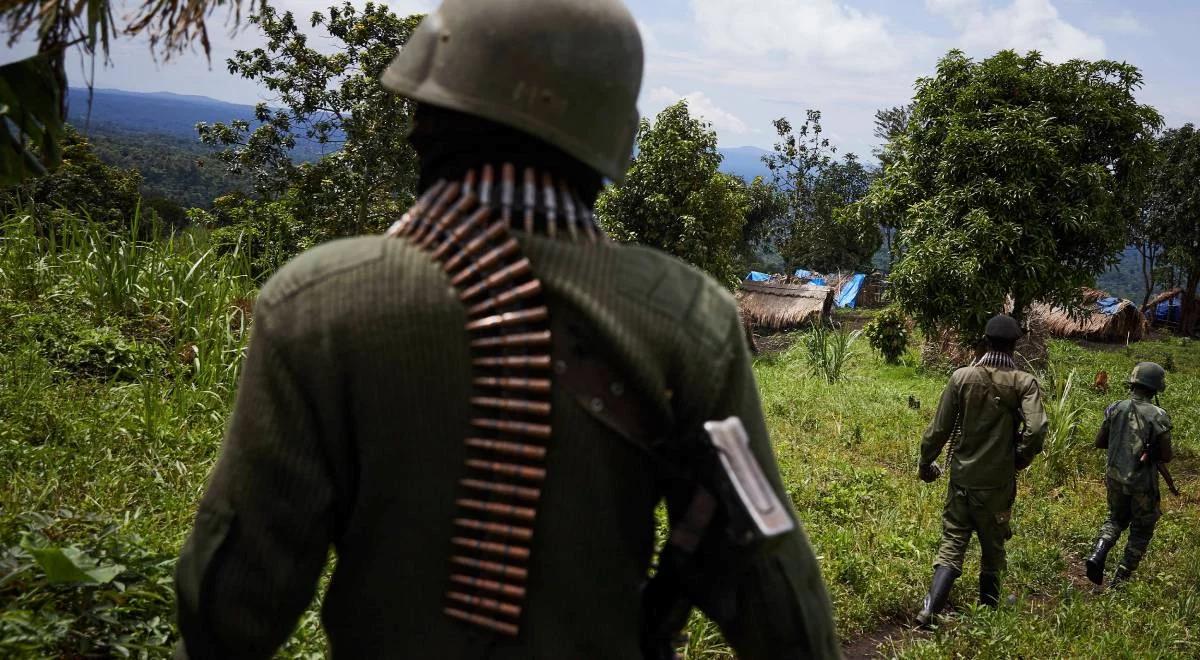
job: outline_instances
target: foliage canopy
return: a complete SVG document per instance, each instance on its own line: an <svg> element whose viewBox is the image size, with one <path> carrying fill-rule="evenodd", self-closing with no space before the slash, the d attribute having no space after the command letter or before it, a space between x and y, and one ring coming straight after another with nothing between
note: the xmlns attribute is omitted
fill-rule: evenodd
<svg viewBox="0 0 1200 660"><path fill-rule="evenodd" d="M1180 330L1185 335L1193 333L1197 325L1198 311L1194 302L1200 281L1200 134L1190 122L1179 128L1167 130L1159 140L1160 161L1154 173L1148 214L1153 234L1163 248L1162 260L1180 271L1184 285Z"/></svg>
<svg viewBox="0 0 1200 660"><path fill-rule="evenodd" d="M785 117L772 122L780 139L775 145L774 153L764 157L784 200L786 211L774 228L772 235L789 267L801 267L824 272L866 268L882 241L877 223L867 213L844 213L842 209L866 194L872 176L853 153L847 154L840 160L835 159L836 149L823 134L819 111L808 110L804 124L794 128Z"/></svg>
<svg viewBox="0 0 1200 660"><path fill-rule="evenodd" d="M1136 201L1132 192L1152 160L1154 132L1162 122L1155 109L1137 103L1132 94L1143 82L1137 67L1112 61L1048 63L1035 51L1023 56L1007 50L978 63L953 50L938 63L936 76L918 80L910 122L885 149L889 164L862 205L874 216L901 216L904 254L890 277L895 297L925 330L949 326L972 334L981 331L985 321L1013 297L1017 316L1035 299L1071 306L1081 288L1114 262L1125 244L1128 220Z"/></svg>
<svg viewBox="0 0 1200 660"><path fill-rule="evenodd" d="M296 221L314 228L316 240L382 230L412 202L416 181L416 156L406 140L413 104L383 89L378 78L418 25L420 16L399 17L382 4L367 3L360 11L348 2L311 15L312 27L323 27L337 44L327 55L313 48L290 12L279 13L267 6L248 20L268 37L266 47L236 53L228 62L230 72L258 82L277 95L278 110L261 103L255 111L261 124L253 130L245 121L197 126L203 142L224 148L218 157L236 174L249 174L258 195L271 200L292 189ZM313 163L293 164L288 155L299 137L329 145L331 153Z"/></svg>
<svg viewBox="0 0 1200 660"><path fill-rule="evenodd" d="M653 123L643 119L637 137L638 150L623 182L604 188L597 202L597 215L603 227L617 240L653 246L688 262L730 286L739 279L737 252L749 202L746 185L739 178L718 172L722 156L718 153L716 135L709 125L690 116L686 101L682 100L660 112Z"/></svg>

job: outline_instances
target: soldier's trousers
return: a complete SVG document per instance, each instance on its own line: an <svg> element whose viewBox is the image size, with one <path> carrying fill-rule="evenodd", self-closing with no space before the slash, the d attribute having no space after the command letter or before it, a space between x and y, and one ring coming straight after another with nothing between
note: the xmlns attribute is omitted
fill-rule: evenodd
<svg viewBox="0 0 1200 660"><path fill-rule="evenodd" d="M1130 570L1136 569L1142 558L1154 533L1156 524L1161 516L1160 493L1156 490L1134 490L1110 478L1107 483L1108 518L1101 527L1100 538L1106 539L1114 543L1127 528L1130 532L1126 545L1122 564Z"/></svg>
<svg viewBox="0 0 1200 660"><path fill-rule="evenodd" d="M935 564L951 568L961 573L965 555L973 532L978 536L981 549L981 573L1000 574L1007 566L1005 543L1012 536L1011 525L1011 511L1015 496L1015 483L1005 487L986 489L966 488L950 483L943 515L943 533Z"/></svg>

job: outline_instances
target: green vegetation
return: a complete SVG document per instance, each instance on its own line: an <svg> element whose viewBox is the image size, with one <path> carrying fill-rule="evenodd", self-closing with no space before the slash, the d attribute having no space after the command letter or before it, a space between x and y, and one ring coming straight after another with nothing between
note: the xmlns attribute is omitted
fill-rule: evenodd
<svg viewBox="0 0 1200 660"><path fill-rule="evenodd" d="M419 23L420 15L399 17L384 4L366 3L360 10L346 2L311 14L309 24L327 33L329 42L318 51L291 12L280 13L265 4L248 21L266 36L266 47L238 51L226 62L230 72L258 83L275 95L279 110L260 102L254 111L259 124L253 131L246 120L196 126L202 142L221 149L217 156L230 173L249 181L260 201L287 201L289 214L302 224L319 229L323 240L339 236L383 231L412 203L417 179L417 156L406 140L414 105L380 86L380 76ZM296 164L291 161L291 151L301 139L329 146L332 153L313 162Z"/></svg>
<svg viewBox="0 0 1200 660"><path fill-rule="evenodd" d="M249 188L241 180L226 173L223 164L214 157L213 150L196 141L160 134L130 132L93 126L88 130L88 138L98 158L105 163L123 169L136 170L142 175L141 190L143 197L168 200L183 207L209 207L216 198L232 192L244 192Z"/></svg>
<svg viewBox="0 0 1200 660"><path fill-rule="evenodd" d="M881 311L865 325L864 332L874 350L878 351L888 364L899 364L902 357L907 349L911 333L909 321L898 307L892 306Z"/></svg>
<svg viewBox="0 0 1200 660"><path fill-rule="evenodd" d="M234 9L234 24L240 17L241 0L168 0L145 3L130 12L120 11L113 0L12 0L0 4L0 23L5 29L10 46L35 35L38 47L36 55L0 67L0 119L5 140L0 140L0 186L11 185L58 167L60 154L57 148L64 127L67 90L66 60L69 52L76 49L79 55L108 57L111 39L121 37L146 37L153 54L164 55L181 52L198 40L207 56L211 49L205 22L215 8L222 5Z"/></svg>
<svg viewBox="0 0 1200 660"><path fill-rule="evenodd" d="M773 124L779 140L774 146L774 152L764 158L784 201L784 211L776 222L773 237L790 270L797 267L824 272L865 268L881 245L882 239L878 224L864 214L843 214L842 209L865 196L873 175L852 153L845 154L841 160L835 160L836 148L823 134L819 110L808 110L804 124L794 128L787 118L776 119Z"/></svg>
<svg viewBox="0 0 1200 660"><path fill-rule="evenodd" d="M1163 121L1152 107L1138 103L1133 94L1143 83L1137 67L1112 61L1048 63L1035 51L1023 56L1008 50L975 62L956 49L940 60L935 75L918 80L907 127L887 145L884 171L860 206L861 215L884 218L900 226L902 256L891 274L891 293L925 331L949 328L974 334L1011 296L1017 318L1036 300L1073 306L1081 290L1114 263L1129 239L1129 218L1136 213L1155 153L1154 135Z"/></svg>
<svg viewBox="0 0 1200 660"><path fill-rule="evenodd" d="M9 322L0 336L0 523L0 656L162 655L174 639L171 570L218 450L237 379L255 288L248 253L235 247L217 251L206 231L196 230L153 241L139 240L136 220L124 234L64 217L52 233L39 235L29 214L9 215L0 229L0 314ZM1199 542L1200 445L1200 342L1169 338L1100 351L1060 341L1052 345L1051 372L1041 375L1056 433L1043 457L1022 478L1006 590L1018 599L995 613L974 609L974 577L962 579L951 602L960 614L933 636L895 630L886 652L910 658L983 657L1130 657L1152 648L1161 657L1195 657L1200 616L1200 568L1193 550ZM842 361L837 382L829 383L801 342L756 364L763 403L789 492L819 553L843 637L849 640L911 618L924 591L937 540L944 482L925 487L915 476L917 443L944 382L940 375L922 373L911 349L896 366L864 351ZM1077 567L1104 514L1101 453L1087 448L1104 406L1121 394L1095 392L1085 386L1103 368L1117 381L1141 358L1169 365L1171 385L1161 401L1175 418L1179 459L1174 469L1186 499L1166 499L1158 534L1136 579L1120 592L1093 593ZM323 647L315 610L306 615L286 657L320 655ZM711 625L698 618L693 624L690 657L728 657ZM924 403L918 411L909 407L909 396Z"/></svg>
<svg viewBox="0 0 1200 660"><path fill-rule="evenodd" d="M653 123L643 118L637 136L638 151L623 182L605 188L596 203L598 221L615 239L652 246L678 257L702 269L727 286L733 285L742 275L737 259L738 242L751 201L745 184L738 178L717 171L722 157L717 150L717 137L710 125L691 116L686 101L680 101L660 112ZM770 200L756 201L761 204L770 204Z"/></svg>
<svg viewBox="0 0 1200 660"><path fill-rule="evenodd" d="M1148 214L1149 234L1152 242L1156 242L1161 250L1161 260L1168 267L1176 271L1184 289L1180 326L1183 336L1191 335L1200 312L1194 303L1200 284L1200 133L1189 123L1179 128L1166 131L1158 140L1160 162L1154 174Z"/></svg>

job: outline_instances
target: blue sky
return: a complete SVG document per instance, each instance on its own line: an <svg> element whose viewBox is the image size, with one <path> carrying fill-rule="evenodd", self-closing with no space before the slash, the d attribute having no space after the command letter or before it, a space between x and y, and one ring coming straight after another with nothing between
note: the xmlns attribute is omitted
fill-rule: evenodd
<svg viewBox="0 0 1200 660"><path fill-rule="evenodd" d="M955 46L981 58L1003 48L1038 49L1051 60L1103 57L1131 62L1141 68L1147 81L1138 98L1159 108L1170 126L1200 121L1200 40L1200 2L1162 0L1138 3L1105 0L628 0L646 43L646 72L639 106L644 114L652 114L680 98L688 98L694 112L711 121L725 147L752 145L769 148L774 137L769 121L783 115L799 120L807 108L821 109L826 132L842 150L867 155L875 142L871 134L874 110L907 102L916 77L930 73L939 56ZM163 64L151 60L143 43L124 41L114 45L111 67L96 68L97 87L198 94L235 102L271 100L252 83L227 74L223 62L236 49L256 46L261 39L248 29L232 36L213 26L214 50L211 66L200 54L183 55ZM334 0L273 0L274 6L305 16ZM397 0L387 3L398 13L430 10L436 3L429 0ZM0 61L12 60L26 48L16 48L0 57ZM71 84L79 84L82 69L74 69Z"/></svg>

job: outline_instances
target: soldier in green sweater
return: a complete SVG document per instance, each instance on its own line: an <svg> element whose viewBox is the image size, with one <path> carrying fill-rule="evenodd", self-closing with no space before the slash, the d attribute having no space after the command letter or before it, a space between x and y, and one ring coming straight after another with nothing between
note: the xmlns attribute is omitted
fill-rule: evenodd
<svg viewBox="0 0 1200 660"><path fill-rule="evenodd" d="M1012 356L1020 331L1018 323L1011 316L999 315L988 321L985 331L988 350L974 365L956 370L945 389L936 413L922 440L919 477L928 484L942 474L936 459L948 442L949 485L943 515L943 537L936 558L933 580L916 622L927 627L945 605L954 582L961 575L964 557L973 532L978 535L982 555L979 582L979 603L993 607L999 604L1001 575L1006 567L1006 540L1011 537L1010 518L1015 499L1017 471L1028 467L1042 448L1047 422L1037 381L1028 373L1018 369Z"/></svg>
<svg viewBox="0 0 1200 660"><path fill-rule="evenodd" d="M1085 561L1087 577L1096 584L1102 584L1107 555L1122 533L1130 529L1124 555L1113 576L1114 585L1128 579L1139 564L1153 536L1156 524L1161 515L1158 464L1166 464L1173 458L1170 416L1153 402L1154 396L1166 389L1165 370L1157 363L1143 362L1136 365L1129 379L1130 397L1108 406L1095 442L1097 448L1107 450L1107 483L1108 517L1102 526L1091 555Z"/></svg>
<svg viewBox="0 0 1200 660"><path fill-rule="evenodd" d="M694 603L716 622L741 658L837 657L838 650L829 601L814 553L794 517L773 456L735 303L719 283L656 250L610 243L595 224L591 208L605 177L620 180L631 153L642 67L641 43L634 21L618 0L448 1L426 18L383 77L383 84L417 103L411 141L421 159L420 199L385 235L344 239L318 247L288 264L264 286L256 304L254 330L226 439L176 570L181 657L269 657L283 644L310 603L333 549L336 558L320 612L333 657L542 658L662 658L648 615L665 602L673 622ZM706 422L737 417L764 486L753 498L774 511L754 511L778 522L769 542L748 544L750 536L730 534L729 490L705 485L715 446L706 440ZM655 544L655 506L665 498L678 557L678 583L679 597L642 606L647 577Z"/></svg>

